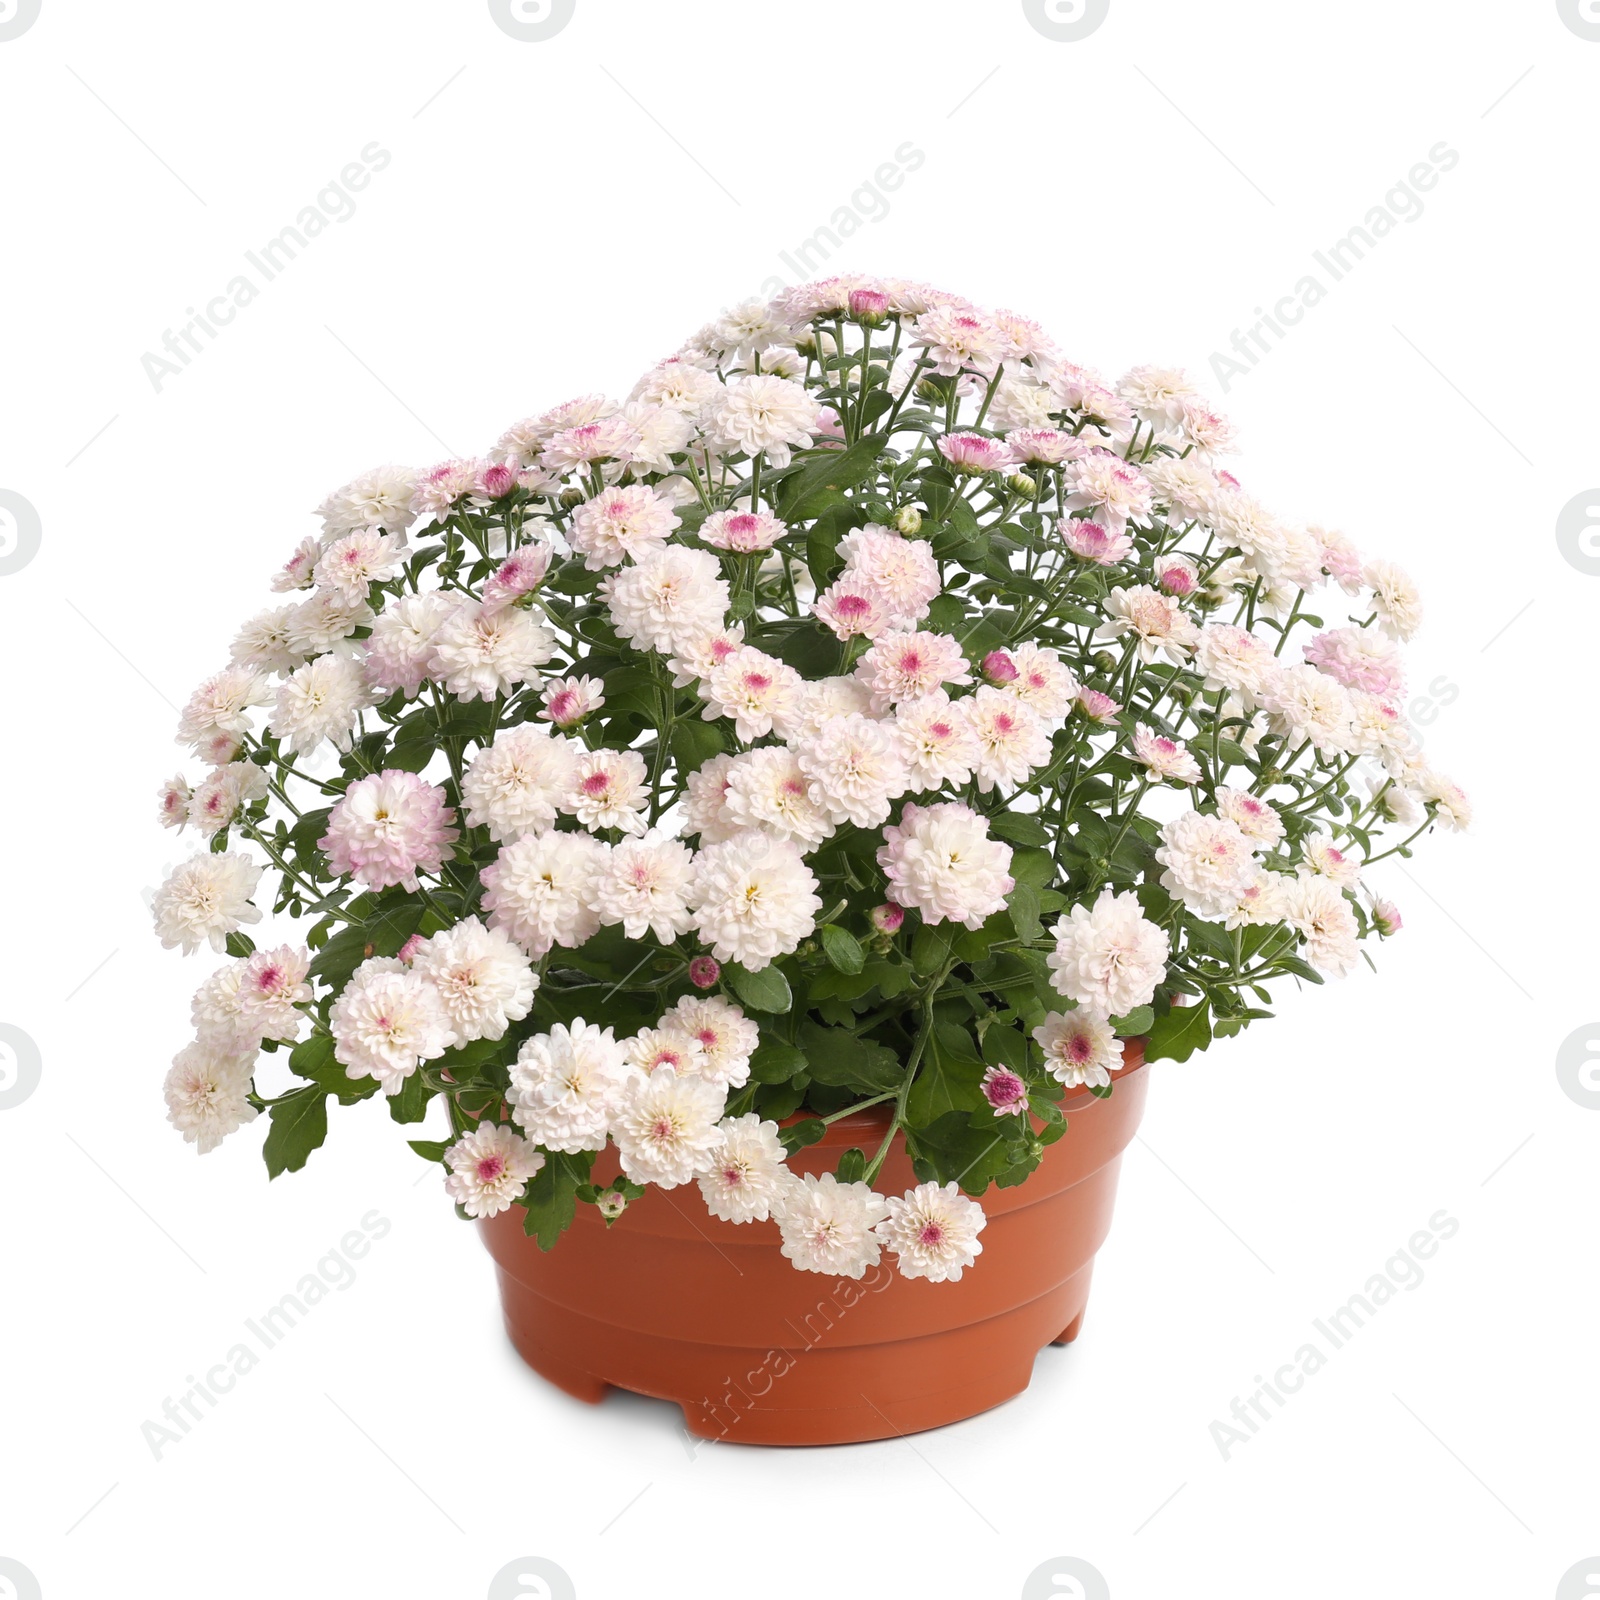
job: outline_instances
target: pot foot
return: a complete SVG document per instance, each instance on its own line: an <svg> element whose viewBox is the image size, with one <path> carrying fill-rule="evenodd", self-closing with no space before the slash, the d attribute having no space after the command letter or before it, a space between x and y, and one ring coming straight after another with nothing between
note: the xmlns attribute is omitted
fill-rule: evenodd
<svg viewBox="0 0 1600 1600"><path fill-rule="evenodd" d="M1081 1310L1078 1314L1051 1343L1055 1345L1063 1345L1072 1343L1079 1337L1084 1314Z"/></svg>

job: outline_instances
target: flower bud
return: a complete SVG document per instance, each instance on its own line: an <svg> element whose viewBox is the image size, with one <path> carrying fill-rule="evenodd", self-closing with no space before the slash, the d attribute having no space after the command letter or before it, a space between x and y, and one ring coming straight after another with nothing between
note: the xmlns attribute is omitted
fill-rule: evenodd
<svg viewBox="0 0 1600 1600"><path fill-rule="evenodd" d="M922 524L922 516L920 510L913 506L903 506L896 513L893 520L896 530L907 536L914 536L920 531Z"/></svg>
<svg viewBox="0 0 1600 1600"><path fill-rule="evenodd" d="M428 942L419 932L408 938L397 953L397 958L408 966L412 963L419 952Z"/></svg>
<svg viewBox="0 0 1600 1600"><path fill-rule="evenodd" d="M891 903L884 903L874 907L870 914L870 919L875 929L884 934L893 935L903 926L905 911L898 905Z"/></svg>
<svg viewBox="0 0 1600 1600"><path fill-rule="evenodd" d="M504 463L497 463L484 468L479 479L479 488L482 494L489 498L499 498L508 493L517 486L517 473L512 467Z"/></svg>
<svg viewBox="0 0 1600 1600"><path fill-rule="evenodd" d="M1031 499L1036 495L1038 486L1035 479L1020 471L1011 475L1008 480L1008 484L1012 491L1022 497Z"/></svg>
<svg viewBox="0 0 1600 1600"><path fill-rule="evenodd" d="M1403 928L1403 920L1398 907L1391 901L1380 899L1375 901L1372 907L1372 920L1380 935L1386 938L1398 933Z"/></svg>
<svg viewBox="0 0 1600 1600"><path fill-rule="evenodd" d="M1026 1082L1015 1072L1004 1066L991 1066L986 1070L980 1085L981 1092L996 1115L1019 1114L1027 1109L1028 1098Z"/></svg>
<svg viewBox="0 0 1600 1600"><path fill-rule="evenodd" d="M714 958L707 956L700 956L692 959L689 965L689 980L699 989L708 990L716 986L720 980L720 965Z"/></svg>
<svg viewBox="0 0 1600 1600"><path fill-rule="evenodd" d="M854 320L867 327L878 327L884 323L889 306L888 296L880 291L865 289L858 289L851 292L849 299L849 313Z"/></svg>
<svg viewBox="0 0 1600 1600"><path fill-rule="evenodd" d="M1019 675L1015 662L1009 653L1001 648L990 652L983 658L980 669L985 679L992 685L1002 686L1015 682Z"/></svg>
<svg viewBox="0 0 1600 1600"><path fill-rule="evenodd" d="M584 501L586 497L586 491L576 486L569 486L562 490L559 499L562 506L567 509L571 509Z"/></svg>
<svg viewBox="0 0 1600 1600"><path fill-rule="evenodd" d="M626 1194L608 1189L596 1198L596 1206L602 1216L608 1224L619 1218L627 1208L629 1202Z"/></svg>

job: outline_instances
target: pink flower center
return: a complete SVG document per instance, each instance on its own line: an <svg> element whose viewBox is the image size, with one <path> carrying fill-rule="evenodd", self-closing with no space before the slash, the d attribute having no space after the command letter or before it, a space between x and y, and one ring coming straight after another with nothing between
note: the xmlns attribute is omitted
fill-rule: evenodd
<svg viewBox="0 0 1600 1600"><path fill-rule="evenodd" d="M673 1138L674 1128L672 1123L668 1118L658 1118L651 1126L651 1136L658 1141L665 1141Z"/></svg>
<svg viewBox="0 0 1600 1600"><path fill-rule="evenodd" d="M505 1159L497 1154L483 1158L477 1163L476 1170L479 1181L486 1183L494 1182L502 1176L506 1169Z"/></svg>
<svg viewBox="0 0 1600 1600"><path fill-rule="evenodd" d="M1092 1052L1089 1039L1085 1036L1080 1034L1072 1037L1067 1044L1067 1054L1076 1062L1081 1063L1088 1060Z"/></svg>
<svg viewBox="0 0 1600 1600"><path fill-rule="evenodd" d="M599 797L606 793L610 785L610 777L604 773L594 773L587 776L582 780L581 787L584 794L593 797Z"/></svg>
<svg viewBox="0 0 1600 1600"><path fill-rule="evenodd" d="M927 1221L918 1232L918 1242L927 1246L937 1246L944 1240L944 1230L939 1223L932 1221Z"/></svg>
<svg viewBox="0 0 1600 1600"><path fill-rule="evenodd" d="M755 693L763 693L771 687L772 681L771 677L765 674L757 672L746 673L743 680L746 688Z"/></svg>

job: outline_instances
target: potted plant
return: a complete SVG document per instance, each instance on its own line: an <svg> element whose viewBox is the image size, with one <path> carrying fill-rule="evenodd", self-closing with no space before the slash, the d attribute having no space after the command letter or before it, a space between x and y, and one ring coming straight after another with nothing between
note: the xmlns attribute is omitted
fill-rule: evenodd
<svg viewBox="0 0 1600 1600"><path fill-rule="evenodd" d="M371 471L335 493L273 583L284 602L249 621L183 713L179 739L209 770L161 790L161 820L206 842L156 893L154 922L164 944L227 954L193 999L194 1032L165 1082L171 1122L203 1152L265 1110L268 1174L299 1169L326 1138L330 1105L381 1099L401 1125L436 1117L445 1136L411 1140L494 1252L513 1338L532 1364L576 1394L618 1384L678 1400L697 1434L777 1443L881 1437L967 1416L1024 1388L1040 1345L1075 1334L1151 1060L1179 1060L1270 1015L1271 983L1342 976L1401 921L1364 875L1434 825L1465 826L1465 797L1425 762L1404 718L1401 649L1421 617L1409 578L1337 533L1282 520L1222 466L1233 430L1176 371L1142 366L1114 385L1067 360L1037 324L901 280L841 277L736 307L644 375L623 404L590 394L511 427L485 458Z"/></svg>

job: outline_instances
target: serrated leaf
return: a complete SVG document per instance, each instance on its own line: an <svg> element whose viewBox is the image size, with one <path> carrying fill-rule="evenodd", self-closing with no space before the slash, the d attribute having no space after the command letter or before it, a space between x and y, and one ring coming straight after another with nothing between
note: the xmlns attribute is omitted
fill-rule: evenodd
<svg viewBox="0 0 1600 1600"><path fill-rule="evenodd" d="M311 1152L325 1141L328 1128L325 1091L317 1086L295 1091L268 1108L270 1127L262 1150L270 1180L284 1172L298 1171L303 1168Z"/></svg>
<svg viewBox="0 0 1600 1600"><path fill-rule="evenodd" d="M1156 1019L1149 1030L1145 1053L1146 1061L1169 1059L1180 1062L1189 1059L1195 1051L1204 1049L1211 1041L1209 1004L1202 999L1195 1003L1180 1007L1175 1005L1167 1015Z"/></svg>

